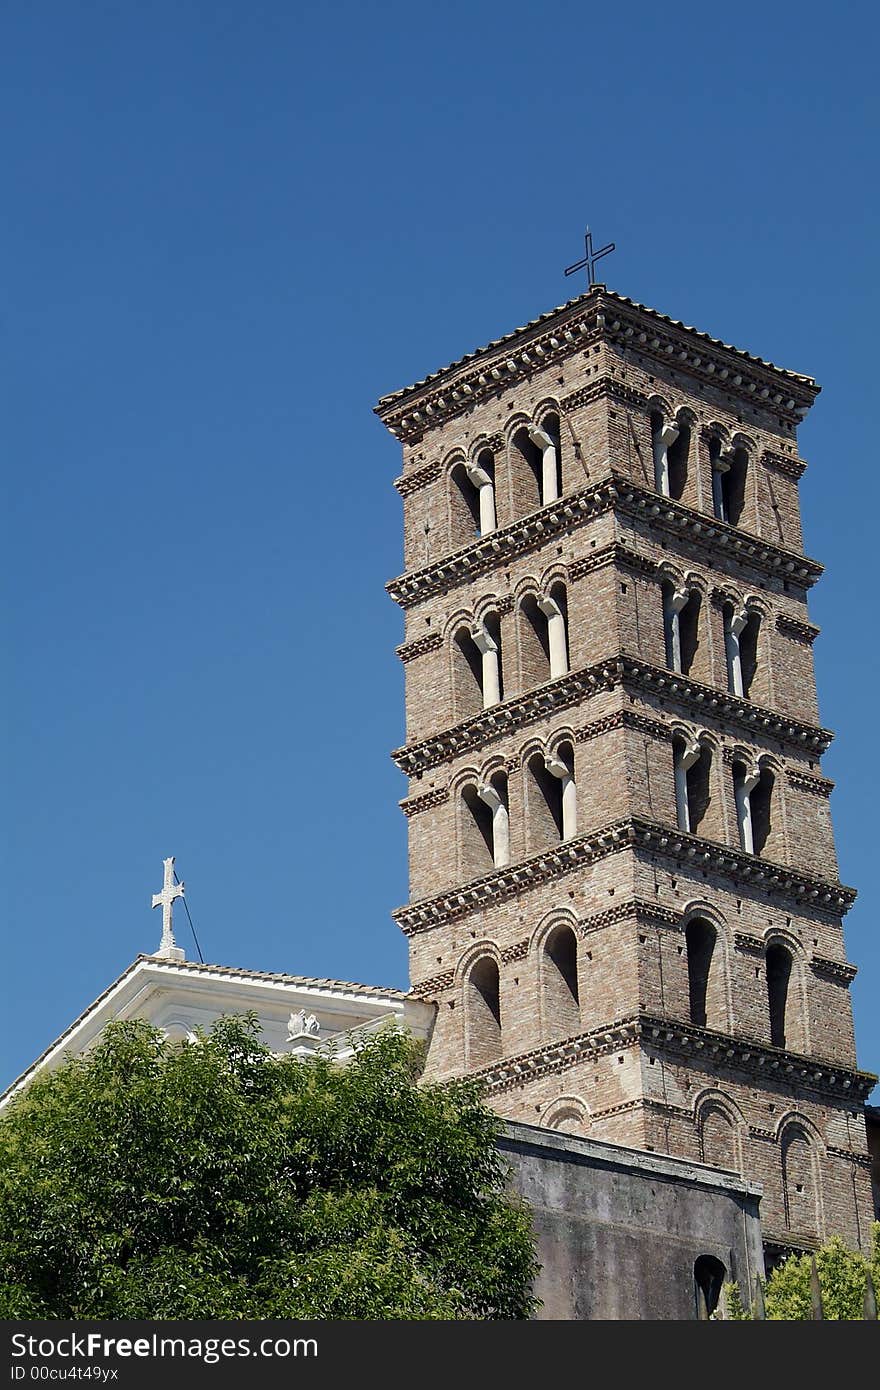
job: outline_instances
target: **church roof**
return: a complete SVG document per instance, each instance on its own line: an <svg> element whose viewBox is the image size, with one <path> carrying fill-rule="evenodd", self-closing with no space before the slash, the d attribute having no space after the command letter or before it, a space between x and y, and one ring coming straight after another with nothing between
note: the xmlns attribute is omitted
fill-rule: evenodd
<svg viewBox="0 0 880 1390"><path fill-rule="evenodd" d="M478 348L410 385L381 397L376 408L379 415L408 396L436 383L450 373L486 356L547 323L555 317L585 304L594 296L599 302L607 301L624 305L658 322L693 335L711 348L729 353L741 360L817 392L819 388L812 377L786 369L713 337L706 333L612 290L598 283L584 293L544 313L522 326L482 347Z"/></svg>
<svg viewBox="0 0 880 1390"><path fill-rule="evenodd" d="M74 1037L98 1016L102 1016L112 996L117 995L117 1006L121 1006L131 991L137 989L136 975L148 972L150 976L197 977L204 979L218 979L230 983L264 984L288 987L319 994L354 997L401 1005L412 998L406 992L393 988L320 978L181 960L171 960L141 953L0 1095L0 1107L51 1059L58 1060Z"/></svg>

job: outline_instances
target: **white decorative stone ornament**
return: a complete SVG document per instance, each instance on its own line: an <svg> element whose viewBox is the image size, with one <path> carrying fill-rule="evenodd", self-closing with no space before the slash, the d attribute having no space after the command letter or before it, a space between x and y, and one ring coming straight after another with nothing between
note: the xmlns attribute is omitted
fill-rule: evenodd
<svg viewBox="0 0 880 1390"><path fill-rule="evenodd" d="M305 1009L301 1009L298 1013L291 1012L288 1022L287 1042L293 1042L303 1037L316 1036L320 1031L320 1022L314 1014L306 1014Z"/></svg>
<svg viewBox="0 0 880 1390"><path fill-rule="evenodd" d="M173 905L175 900L184 896L184 883L174 884L174 868L175 858L172 856L163 860L164 870L163 890L152 897L152 908L162 906L162 935L159 949L153 954L162 959L181 961L185 959L185 952L175 944L172 919Z"/></svg>

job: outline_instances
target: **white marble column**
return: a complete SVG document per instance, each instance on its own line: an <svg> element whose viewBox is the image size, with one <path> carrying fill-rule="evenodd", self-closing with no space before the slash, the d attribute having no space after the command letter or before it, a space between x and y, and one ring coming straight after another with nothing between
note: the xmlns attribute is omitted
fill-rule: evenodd
<svg viewBox="0 0 880 1390"><path fill-rule="evenodd" d="M551 437L545 430L535 427L529 427L528 432L531 442L542 451L542 505L558 499L557 458L556 445Z"/></svg>
<svg viewBox="0 0 880 1390"><path fill-rule="evenodd" d="M490 783L478 786L478 796L492 811L493 862L496 868L505 867L510 861L509 811L496 787Z"/></svg>
<svg viewBox="0 0 880 1390"><path fill-rule="evenodd" d="M547 618L550 671L550 680L555 679L567 673L568 666L565 618L558 604L551 597L543 597L538 600L538 607Z"/></svg>
<svg viewBox="0 0 880 1390"><path fill-rule="evenodd" d="M691 831L687 779L687 772L698 760L701 754L700 744L694 739L687 742L677 741L675 745L674 766L675 790L677 821L679 829L689 833Z"/></svg>
<svg viewBox="0 0 880 1390"><path fill-rule="evenodd" d="M725 644L727 660L729 689L732 693L740 697L744 695L740 645L740 636L748 621L748 613L745 607L737 610L725 609Z"/></svg>
<svg viewBox="0 0 880 1390"><path fill-rule="evenodd" d="M545 758L545 765L549 773L561 781L562 817L562 840L571 839L577 832L577 814L576 789L573 775L565 763L557 757L552 755Z"/></svg>
<svg viewBox="0 0 880 1390"><path fill-rule="evenodd" d="M666 629L667 659L671 670L680 673L682 668L680 629L680 614L690 598L690 591L686 588L666 590L667 596L664 614Z"/></svg>
<svg viewBox="0 0 880 1390"><path fill-rule="evenodd" d="M482 688L484 709L501 701L499 654L497 644L484 627L478 627L472 631L472 637L482 659Z"/></svg>
<svg viewBox="0 0 880 1390"><path fill-rule="evenodd" d="M731 464L729 455L718 455L712 462L712 486L713 508L715 517L724 522L728 520L724 496L722 478L725 473L729 472Z"/></svg>
<svg viewBox="0 0 880 1390"><path fill-rule="evenodd" d="M678 439L680 431L678 426L672 422L664 425L652 433L652 440L655 476L655 485L658 493L668 497L670 493L668 457L668 450Z"/></svg>
<svg viewBox="0 0 880 1390"><path fill-rule="evenodd" d="M760 780L760 773L755 769L734 775L735 800L741 847L746 853L754 854L754 842L750 798L751 794Z"/></svg>
<svg viewBox="0 0 880 1390"><path fill-rule="evenodd" d="M494 530L496 526L496 517L494 491L494 485L490 476L485 470L474 464L467 464L466 469L468 478L478 491L480 526L480 535L484 536Z"/></svg>

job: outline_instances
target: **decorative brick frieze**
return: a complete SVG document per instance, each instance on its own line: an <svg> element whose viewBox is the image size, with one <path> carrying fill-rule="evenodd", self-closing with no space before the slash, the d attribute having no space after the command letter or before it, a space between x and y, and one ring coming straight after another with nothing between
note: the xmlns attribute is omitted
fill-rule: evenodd
<svg viewBox="0 0 880 1390"><path fill-rule="evenodd" d="M530 376L535 371L570 355L577 346L588 346L601 339L665 364L672 363L694 379L694 386L717 385L747 402L765 403L782 417L795 424L812 403L818 389L812 379L776 367L601 286L594 286L586 293L409 386L381 397L375 411L397 438L406 443Z"/></svg>
<svg viewBox="0 0 880 1390"><path fill-rule="evenodd" d="M844 914L856 899L856 891L839 883L797 871L763 858L641 819L632 819L631 826L635 842L676 862L712 870L735 884L749 884L762 892L790 902L804 905L836 917Z"/></svg>
<svg viewBox="0 0 880 1390"><path fill-rule="evenodd" d="M814 796L827 799L830 795L834 787L834 781L792 768L787 770L787 779L789 784Z"/></svg>
<svg viewBox="0 0 880 1390"><path fill-rule="evenodd" d="M578 925L579 932L583 937L602 930L623 921L632 920L643 926L681 929L681 915L676 912L657 903L638 898L627 900L622 900L611 907L580 921Z"/></svg>
<svg viewBox="0 0 880 1390"><path fill-rule="evenodd" d="M763 939L750 933L740 932L734 932L734 944L738 951L757 957L763 957L766 950L766 944Z"/></svg>
<svg viewBox="0 0 880 1390"><path fill-rule="evenodd" d="M504 595L498 599L495 605L495 610L500 616L504 616L513 612L514 606L514 600L512 595Z"/></svg>
<svg viewBox="0 0 880 1390"><path fill-rule="evenodd" d="M747 736L750 732L772 737L800 749L805 748L821 753L826 751L833 737L830 731L794 720L777 712L624 654L569 673L528 693L507 700L425 740L394 750L392 757L399 768L410 776L417 776L475 747L483 746L534 721L579 703L602 690L610 690L620 685L673 698L698 722L703 716L730 721ZM634 725L664 738L658 720L652 725ZM593 736L584 731L583 739Z"/></svg>
<svg viewBox="0 0 880 1390"><path fill-rule="evenodd" d="M529 943L528 939L524 939L504 949L501 953L501 959L503 963L508 964L524 959L528 956Z"/></svg>
<svg viewBox="0 0 880 1390"><path fill-rule="evenodd" d="M872 1165L870 1154L862 1154L849 1149L844 1149L838 1146L826 1144L826 1152L828 1156L840 1159L855 1166L863 1168L870 1172Z"/></svg>
<svg viewBox="0 0 880 1390"><path fill-rule="evenodd" d="M614 542L572 563L569 569L569 579L575 582L598 569L612 565L640 574L653 575L657 572L658 562L631 549L619 542Z"/></svg>
<svg viewBox="0 0 880 1390"><path fill-rule="evenodd" d="M407 937L456 919L490 903L503 901L543 882L547 882L630 847L636 847L685 867L711 870L736 885L747 885L769 895L837 918L848 910L856 896L856 891L837 882L798 872L783 865L640 818L624 819L560 843L515 864L496 870L450 891L399 908L391 915Z"/></svg>
<svg viewBox="0 0 880 1390"><path fill-rule="evenodd" d="M647 405L647 398L644 393L628 385L618 378L606 374L565 397L560 402L561 410L568 412L582 408L598 400L607 398L616 400L626 405L644 409Z"/></svg>
<svg viewBox="0 0 880 1390"><path fill-rule="evenodd" d="M488 1094L496 1093L552 1073L567 1070L576 1062L594 1058L631 1046L638 1038L638 1019L631 1018L507 1058L475 1073L484 1083Z"/></svg>
<svg viewBox="0 0 880 1390"><path fill-rule="evenodd" d="M410 991L411 996L421 999L444 992L452 987L454 983L454 970L450 970L439 973L414 985Z"/></svg>
<svg viewBox="0 0 880 1390"><path fill-rule="evenodd" d="M775 1145L776 1141L776 1136L772 1130L753 1125L748 1125L748 1133L750 1138Z"/></svg>
<svg viewBox="0 0 880 1390"><path fill-rule="evenodd" d="M620 821L590 834L580 836L553 846L526 859L471 881L461 887L397 909L392 916L406 936L411 936L463 916L477 908L518 896L526 889L565 875L576 868L621 851L631 843L632 833L630 822Z"/></svg>
<svg viewBox="0 0 880 1390"><path fill-rule="evenodd" d="M769 449L765 449L760 456L761 464L796 481L802 477L807 465L803 460L783 455Z"/></svg>
<svg viewBox="0 0 880 1390"><path fill-rule="evenodd" d="M412 642L400 645L397 649L397 654L402 662L406 663L418 657L438 649L443 643L443 639L440 633L435 632L416 639Z"/></svg>
<svg viewBox="0 0 880 1390"><path fill-rule="evenodd" d="M588 724L575 731L575 742L583 743L620 728L632 728L662 740L671 740L673 733L671 726L661 721L632 710L622 710L610 714Z"/></svg>
<svg viewBox="0 0 880 1390"><path fill-rule="evenodd" d="M812 1056L807 1056L686 1023L642 1014L639 1018L640 1036L663 1050L701 1061L713 1070L724 1068L734 1069L765 1080L777 1080L821 1095L828 1094L859 1103L866 1099L877 1079L872 1074Z"/></svg>
<svg viewBox="0 0 880 1390"><path fill-rule="evenodd" d="M394 485L401 496L405 498L435 481L441 476L441 466L439 462L433 462L396 479Z"/></svg>
<svg viewBox="0 0 880 1390"><path fill-rule="evenodd" d="M714 564L728 559L766 574L794 579L805 587L812 585L824 570L817 562L726 524L614 474L565 497L483 537L446 558L396 577L385 586L390 596L404 608L469 581L506 560L536 550L557 535L572 531L612 509L703 549Z"/></svg>
<svg viewBox="0 0 880 1390"><path fill-rule="evenodd" d="M406 817L411 817L433 808L444 803L449 798L449 791L447 787L433 789L419 796L404 799L398 802Z"/></svg>
<svg viewBox="0 0 880 1390"><path fill-rule="evenodd" d="M818 627L808 622L793 618L781 613L776 620L776 627L784 635L806 645L812 645L820 631Z"/></svg>
<svg viewBox="0 0 880 1390"><path fill-rule="evenodd" d="M818 975L823 976L848 985L854 980L857 974L857 967L847 962L834 960L815 955L810 960L811 969Z"/></svg>

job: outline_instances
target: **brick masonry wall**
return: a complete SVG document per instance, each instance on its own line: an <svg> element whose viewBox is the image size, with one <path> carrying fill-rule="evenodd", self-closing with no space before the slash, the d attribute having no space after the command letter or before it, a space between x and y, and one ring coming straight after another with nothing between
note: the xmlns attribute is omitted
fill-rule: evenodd
<svg viewBox="0 0 880 1390"><path fill-rule="evenodd" d="M412 772L406 801L412 905L423 913L400 919L410 937L412 989L439 1006L427 1067L433 1077L481 1067L492 1103L508 1118L584 1132L614 1142L732 1166L766 1184L765 1223L774 1240L809 1243L827 1230L860 1240L871 1212L860 1104L849 1105L838 1073L820 1097L808 1092L803 1057L837 1070L856 1066L841 916L820 906L838 875L818 721L807 591L796 557L803 552L797 486L801 471L793 422L780 407L727 385L615 341L599 330L565 353L406 444L400 490L404 498L406 747L396 756ZM760 761L774 772L770 833L762 857L808 879L805 887L774 886L701 845L740 850L732 776L735 763ZM530 764L564 743L574 750L578 850L563 852ZM709 795L694 844L677 835L672 740L697 735L707 759ZM463 791L505 776L510 822L510 871L495 871ZM551 412L560 420L563 497L542 509L520 430ZM685 680L666 672L663 584L699 593L695 653ZM724 630L725 605L758 613L757 665L748 700L730 700ZM503 701L488 712L454 638L488 621L500 630ZM487 448L493 456L498 542L494 552L481 543L454 471ZM678 449L679 500L653 504L652 410L690 430L685 473ZM721 538L712 514L711 454L717 442L748 460L736 534ZM716 933L702 1042L691 1022L685 928L695 915L710 922ZM570 675L550 683L546 637L534 603L555 585L565 586ZM784 1050L771 1048L765 951L784 944L793 957ZM468 994L471 968L484 957L497 963L501 1028L496 1032L482 1000ZM690 1032L686 1057L646 1040L639 1018L678 1020ZM641 818L670 829L669 844L655 853L609 835ZM769 1069L747 1074L712 1041L727 1036L755 1047ZM550 947L568 933L577 941L575 1000Z"/></svg>

